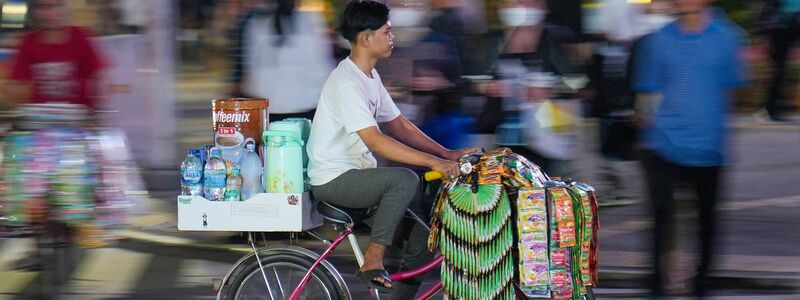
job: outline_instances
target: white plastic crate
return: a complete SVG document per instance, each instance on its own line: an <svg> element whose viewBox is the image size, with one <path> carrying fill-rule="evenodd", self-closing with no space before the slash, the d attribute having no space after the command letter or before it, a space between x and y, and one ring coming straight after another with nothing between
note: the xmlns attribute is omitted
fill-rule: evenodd
<svg viewBox="0 0 800 300"><path fill-rule="evenodd" d="M210 201L200 196L178 196L177 200L178 210L178 229L182 231L229 231L252 232L300 232L320 226L323 222L321 217L317 212L309 193L260 193L245 201Z"/></svg>

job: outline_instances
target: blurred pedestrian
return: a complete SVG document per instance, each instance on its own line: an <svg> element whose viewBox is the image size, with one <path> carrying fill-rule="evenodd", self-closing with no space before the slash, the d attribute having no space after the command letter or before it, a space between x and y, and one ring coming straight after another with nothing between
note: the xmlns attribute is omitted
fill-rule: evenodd
<svg viewBox="0 0 800 300"><path fill-rule="evenodd" d="M756 24L757 31L767 37L770 42L770 57L773 64L771 80L763 112L773 121L788 121L783 114L785 109L782 103L785 98L784 84L787 65L791 51L800 37L800 1L792 0L766 0L759 19Z"/></svg>
<svg viewBox="0 0 800 300"><path fill-rule="evenodd" d="M428 27L435 32L449 38L456 45L462 65L464 64L464 50L467 32L467 24L463 17L464 13L460 10L464 0L429 0L434 15L430 21Z"/></svg>
<svg viewBox="0 0 800 300"><path fill-rule="evenodd" d="M416 125L437 142L448 148L460 148L466 146L469 121L460 112L460 102L463 91L461 61L456 41L445 35L430 28L431 20L435 17L430 0L401 0L392 1L390 15L393 30L396 34L392 56L380 62L380 66L386 86L401 111L405 115Z"/></svg>
<svg viewBox="0 0 800 300"><path fill-rule="evenodd" d="M510 148L543 168L546 172L550 172L565 160L565 154L547 147L555 144L539 142L527 139L525 132L533 126L541 127L535 123L536 119L523 119L531 98L527 95L526 78L533 74L545 74L560 75L570 73L572 68L562 46L562 41L571 39L571 33L568 28L545 23L547 0L504 0L498 9L497 13L505 27L495 51L490 47L490 55L492 79L475 85L478 92L488 96L484 106L477 119L476 130L479 134L496 134L496 145ZM542 102L546 99L538 99Z"/></svg>
<svg viewBox="0 0 800 300"><path fill-rule="evenodd" d="M273 8L267 14L255 14L243 21L241 39L241 55L235 55L235 73L232 94L236 96L266 98L270 100L269 106L270 122L292 117L312 119L326 75L333 69L332 45L329 39L323 17L316 11L297 11L296 0L270 0Z"/></svg>
<svg viewBox="0 0 800 300"><path fill-rule="evenodd" d="M83 28L69 25L64 0L37 0L31 2L31 14L34 24L33 30L25 34L22 38L13 61L9 77L11 81L7 85L11 99L18 102L47 103L53 102L79 104L92 109L99 104L97 98L99 91L97 78L99 73L105 65L99 50L90 39L91 34Z"/></svg>
<svg viewBox="0 0 800 300"><path fill-rule="evenodd" d="M230 61L231 68L230 81L231 84L229 94L234 97L244 97L243 90L243 85L246 59L245 54L245 41L244 32L251 20L257 17L265 17L269 15L270 11L267 0L250 0L242 2L241 9L237 15L229 33L228 40L228 49L227 54Z"/></svg>
<svg viewBox="0 0 800 300"><path fill-rule="evenodd" d="M715 243L716 206L720 197L720 171L726 160L727 115L732 89L741 86L744 80L739 58L742 42L742 31L725 17L721 10L710 7L711 0L679 0L674 2L679 18L647 38L637 55L634 89L641 94L637 101L637 112L643 125L643 143L648 152L643 161L647 182L647 186L654 213L654 272L650 287L655 298L664 296L664 276L669 265L665 254L672 237L671 231L676 205L673 196L675 182L679 179L689 181L696 188L699 219L700 256L694 281L694 293L701 298L707 293L708 275Z"/></svg>
<svg viewBox="0 0 800 300"><path fill-rule="evenodd" d="M633 58L637 47L645 35L658 30L673 20L670 14L670 1L658 0L646 5L630 3L626 0L606 0L601 8L599 18L601 39L595 43L595 53L588 73L595 91L592 103L592 112L600 119L599 130L600 150L603 160L598 171L608 184L598 200L600 206L609 206L626 205L636 203L625 192L624 177L631 172L628 168L635 156L635 145L637 141L637 126L634 116L634 93L631 84L632 69L635 63Z"/></svg>

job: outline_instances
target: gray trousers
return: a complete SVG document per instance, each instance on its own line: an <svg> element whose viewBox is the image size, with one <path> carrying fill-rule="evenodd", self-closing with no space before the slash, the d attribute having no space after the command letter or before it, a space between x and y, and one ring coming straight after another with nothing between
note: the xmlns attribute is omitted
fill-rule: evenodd
<svg viewBox="0 0 800 300"><path fill-rule="evenodd" d="M323 201L339 206L350 208L377 208L376 213L369 219L364 221L371 227L371 242L392 246L396 233L401 233L407 239L403 246L403 265L400 269L411 269L431 260L433 256L427 249L426 245L428 233L423 227L412 221L404 222L405 210L409 208L426 221L430 212L430 205L424 200L419 177L412 171L406 168L389 167L358 170L350 170L330 182L320 186L312 186L312 192L316 200ZM421 280L410 280L405 282L395 282L392 299L412 299L420 284Z"/></svg>

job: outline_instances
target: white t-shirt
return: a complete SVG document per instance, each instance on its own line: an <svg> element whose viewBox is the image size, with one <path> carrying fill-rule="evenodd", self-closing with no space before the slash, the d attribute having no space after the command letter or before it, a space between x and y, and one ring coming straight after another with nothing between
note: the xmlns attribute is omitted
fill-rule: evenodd
<svg viewBox="0 0 800 300"><path fill-rule="evenodd" d="M312 126L307 148L309 158L308 173L311 184L316 186L325 184L351 169L364 169L377 167L376 160L357 132L363 129L393 120L399 116L400 112L382 83L380 77L374 68L371 72L373 78L367 77L348 57L340 62L338 66L331 73L323 87Z"/></svg>

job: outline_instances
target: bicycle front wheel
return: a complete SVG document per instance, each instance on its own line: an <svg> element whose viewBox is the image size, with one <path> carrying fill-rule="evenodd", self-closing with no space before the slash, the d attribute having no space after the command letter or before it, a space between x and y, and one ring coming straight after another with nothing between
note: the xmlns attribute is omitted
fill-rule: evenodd
<svg viewBox="0 0 800 300"><path fill-rule="evenodd" d="M313 264L315 262L307 257L291 253L280 253L261 257L261 263L264 268L263 275L259 267L258 261L254 258L244 267L234 274L228 282L224 283L220 292L220 299L242 300L257 299L266 299L279 300L288 299L293 291ZM322 268L318 267L312 272L312 276L299 299L319 299L338 300L343 299L336 284L336 280Z"/></svg>

